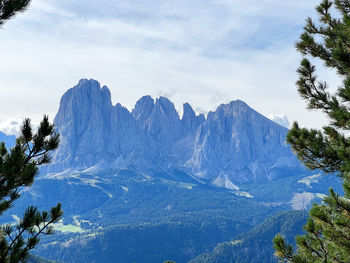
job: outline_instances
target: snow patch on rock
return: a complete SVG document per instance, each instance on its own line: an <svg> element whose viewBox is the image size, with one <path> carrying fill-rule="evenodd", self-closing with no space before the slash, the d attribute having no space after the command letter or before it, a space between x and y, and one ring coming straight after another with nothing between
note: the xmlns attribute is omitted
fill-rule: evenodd
<svg viewBox="0 0 350 263"><path fill-rule="evenodd" d="M298 183L305 184L307 187L312 188L311 184L314 183L318 183L319 179L321 178L321 174L316 174L314 175L305 177L299 180L298 179Z"/></svg>

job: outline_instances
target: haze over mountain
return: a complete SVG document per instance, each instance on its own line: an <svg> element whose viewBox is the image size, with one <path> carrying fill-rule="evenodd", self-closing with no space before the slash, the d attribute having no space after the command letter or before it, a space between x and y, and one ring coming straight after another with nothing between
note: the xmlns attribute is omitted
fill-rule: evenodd
<svg viewBox="0 0 350 263"><path fill-rule="evenodd" d="M110 90L105 86L101 87L98 81L83 79L73 88L68 90L61 99L59 110L54 120L56 127L62 138L61 146L54 156L52 164L47 171L58 172L68 169L84 170L92 167L107 168L131 168L138 169L180 166L194 174L197 178L215 185L235 190L235 184L253 181L267 180L280 176L280 170L291 169L300 169L301 166L285 141L287 129L277 124L255 111L242 101L237 100L226 104L222 104L213 112L209 112L207 118L203 115L197 115L188 103L183 104L183 115L181 119L173 103L165 97L160 97L155 100L149 96L145 96L138 100L133 110L130 112L120 104L112 105Z"/></svg>

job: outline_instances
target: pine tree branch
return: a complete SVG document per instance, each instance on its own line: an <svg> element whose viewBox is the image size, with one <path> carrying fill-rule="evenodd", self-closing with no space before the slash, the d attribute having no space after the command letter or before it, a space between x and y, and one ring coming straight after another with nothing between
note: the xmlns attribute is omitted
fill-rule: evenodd
<svg viewBox="0 0 350 263"><path fill-rule="evenodd" d="M20 230L22 231L18 230L19 232L12 241L8 247L5 253L4 254L4 258L2 259L0 259L1 260L0 263L3 260L5 260L10 251L12 247L15 243L23 234L25 230L25 229Z"/></svg>
<svg viewBox="0 0 350 263"><path fill-rule="evenodd" d="M1 25L15 15L20 12L22 12L26 10L31 1L32 0L0 0L0 25Z"/></svg>

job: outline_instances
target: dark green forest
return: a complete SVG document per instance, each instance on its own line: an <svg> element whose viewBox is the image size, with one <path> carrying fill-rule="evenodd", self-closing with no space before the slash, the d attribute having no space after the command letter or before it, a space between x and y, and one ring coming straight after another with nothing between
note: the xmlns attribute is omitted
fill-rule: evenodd
<svg viewBox="0 0 350 263"><path fill-rule="evenodd" d="M272 239L278 233L285 237L289 242L293 243L294 237L297 235L303 234L302 226L306 223L307 215L308 215L307 211L292 211L290 212L284 212L266 219L262 224L248 232L238 235L231 241L218 244L213 251L201 255L190 261L190 263L277 263L278 261L274 255L274 251Z"/></svg>

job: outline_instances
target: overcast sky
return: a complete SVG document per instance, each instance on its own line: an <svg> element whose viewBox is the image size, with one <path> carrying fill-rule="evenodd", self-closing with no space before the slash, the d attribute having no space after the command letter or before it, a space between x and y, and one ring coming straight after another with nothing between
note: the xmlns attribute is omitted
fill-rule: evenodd
<svg viewBox="0 0 350 263"><path fill-rule="evenodd" d="M58 108L60 98L66 90L75 85L82 78L94 78L111 89L113 104L119 102L130 110L142 95L163 96L170 98L181 112L182 103L189 102L198 113L213 110L220 104L235 99L241 99L264 115L286 115L290 121L297 120L304 125L318 127L323 120L318 113L306 111L304 102L299 98L294 84L297 78L296 71L301 57L294 48L307 16L315 16L314 8L319 1L315 0L173 0L97 0L33 0L28 10L5 24L0 30L0 129L4 130L20 116L30 117L37 122L43 114L48 114L52 120ZM319 73L333 83L337 82L336 75L323 70Z"/></svg>

